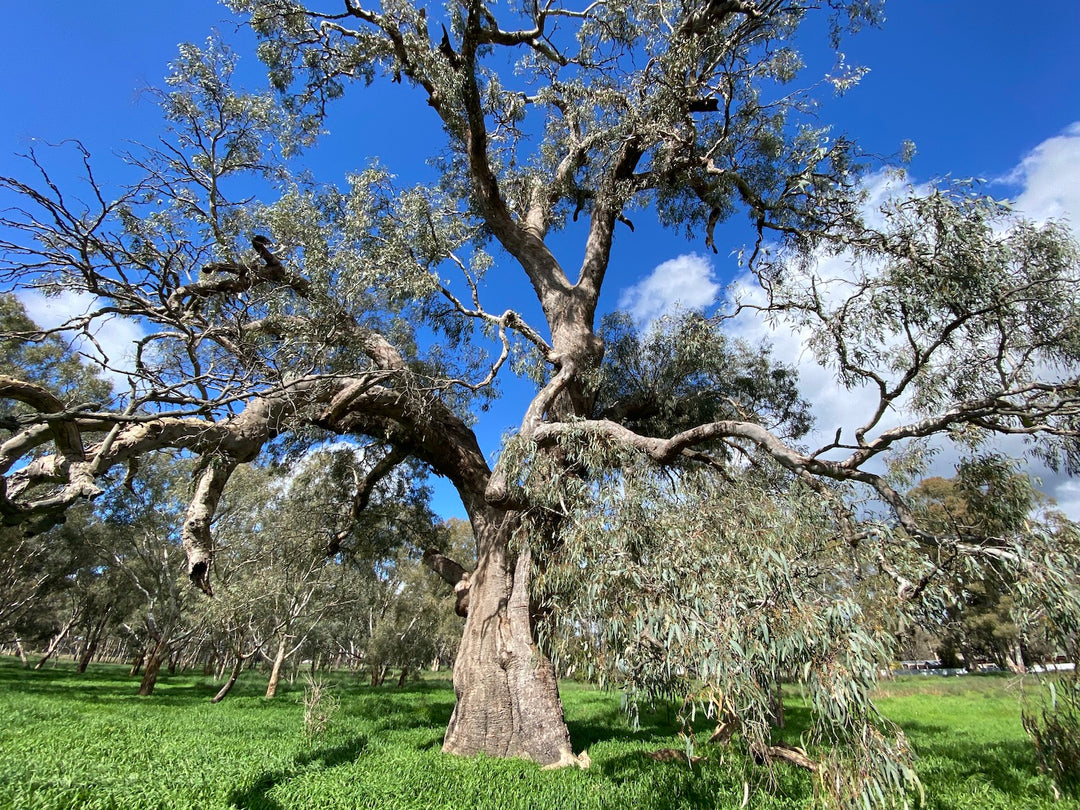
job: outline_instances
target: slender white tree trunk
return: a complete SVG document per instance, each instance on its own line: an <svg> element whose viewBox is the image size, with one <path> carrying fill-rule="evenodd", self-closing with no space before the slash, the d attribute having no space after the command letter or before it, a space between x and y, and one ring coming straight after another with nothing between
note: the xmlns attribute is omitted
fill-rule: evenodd
<svg viewBox="0 0 1080 810"><path fill-rule="evenodd" d="M282 668L286 655L288 637L283 635L279 640L278 647L273 662L269 680L265 697L269 699L273 698L276 694L277 689L280 682Z"/></svg>
<svg viewBox="0 0 1080 810"><path fill-rule="evenodd" d="M64 639L77 620L78 615L74 614L69 619L61 628L57 634L52 638L47 648L42 657L34 666L34 670L40 670L51 657Z"/></svg>

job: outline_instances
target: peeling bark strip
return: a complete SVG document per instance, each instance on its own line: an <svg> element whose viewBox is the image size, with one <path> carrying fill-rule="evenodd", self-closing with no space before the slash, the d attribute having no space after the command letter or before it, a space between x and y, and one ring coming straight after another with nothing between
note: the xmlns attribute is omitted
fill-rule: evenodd
<svg viewBox="0 0 1080 810"><path fill-rule="evenodd" d="M194 493L187 511L181 532L183 548L187 556L188 575L192 582L208 595L213 595L209 574L213 556L213 540L211 534L211 523L226 484L237 465L237 461L221 456L210 456L203 459L203 469L198 473Z"/></svg>
<svg viewBox="0 0 1080 810"><path fill-rule="evenodd" d="M804 749L783 743L765 746L753 749L753 754L756 759L762 762L766 760L786 762L797 767L807 770L813 773L817 773L820 767L819 763L810 758Z"/></svg>

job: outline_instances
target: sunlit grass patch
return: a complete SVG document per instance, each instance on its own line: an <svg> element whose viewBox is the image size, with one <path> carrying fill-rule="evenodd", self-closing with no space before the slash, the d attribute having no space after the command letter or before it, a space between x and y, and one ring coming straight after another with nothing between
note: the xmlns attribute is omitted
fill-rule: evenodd
<svg viewBox="0 0 1080 810"><path fill-rule="evenodd" d="M374 689L355 677L334 674L329 679L340 705L318 737L305 733L302 682L286 686L273 701L263 700L261 679L249 672L221 704L209 703L217 684L196 675L163 676L155 696L136 698L137 681L119 667L94 667L82 678L63 665L40 672L25 671L8 658L0 663L0 808L403 808L487 808L491 810L629 808L639 809L739 807L747 778L752 790L750 806L772 810L807 808L813 799L810 775L781 764L770 787L761 770L731 749L698 746L706 761L691 768L686 761L656 762L645 754L663 748L682 749L672 707L660 705L642 713L639 731L632 730L621 712L619 696L569 682L562 686L568 722L577 748L587 747L594 765L588 770L544 771L529 763L485 758L462 759L441 754L442 736L454 704L450 683L442 678ZM880 702L886 713L905 727L920 754L919 768L931 808L1036 808L1078 810L1078 802L1053 802L1048 780L1038 774L1030 745L1020 725L1018 696L1012 681L1004 678L898 680L885 684ZM807 716L794 690L788 694L788 740L796 743Z"/></svg>

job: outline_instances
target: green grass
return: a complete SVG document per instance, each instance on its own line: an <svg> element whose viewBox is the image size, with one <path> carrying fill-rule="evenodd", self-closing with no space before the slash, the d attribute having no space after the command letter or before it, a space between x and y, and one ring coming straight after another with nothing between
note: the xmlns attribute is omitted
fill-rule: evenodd
<svg viewBox="0 0 1080 810"><path fill-rule="evenodd" d="M1054 802L1049 779L1038 775L1034 749L1020 722L1020 681L1013 676L983 676L908 678L882 687L877 703L882 712L903 727L920 755L918 772L927 790L927 807L951 810L1014 808L1078 808L1080 802Z"/></svg>
<svg viewBox="0 0 1080 810"><path fill-rule="evenodd" d="M441 738L453 704L448 682L437 680L373 689L342 676L335 691L342 703L327 733L315 741L305 738L300 684L265 702L258 676L246 674L232 696L216 706L208 702L217 685L204 677L163 675L153 697L136 698L137 681L117 667L97 666L81 677L64 664L38 673L22 670L12 659L0 659L0 808L436 808L544 808L735 808L741 804L743 777L756 780L760 774L731 753L713 749L707 763L692 770L682 763L657 763L643 753L681 744L664 710L643 717L641 730L633 732L620 714L618 697L572 684L563 687L567 716L576 747L590 750L592 769L545 772L526 762L448 757L440 753ZM1020 725L1017 699L1005 679L970 678L892 683L880 702L887 714L903 724L922 756L919 769L932 808L1058 808L1080 810L1080 802L1053 803L1048 780L1036 773L1034 757ZM813 793L808 775L782 766L777 786L758 786L750 806L771 810L808 807ZM795 729L807 718L794 698L788 711Z"/></svg>

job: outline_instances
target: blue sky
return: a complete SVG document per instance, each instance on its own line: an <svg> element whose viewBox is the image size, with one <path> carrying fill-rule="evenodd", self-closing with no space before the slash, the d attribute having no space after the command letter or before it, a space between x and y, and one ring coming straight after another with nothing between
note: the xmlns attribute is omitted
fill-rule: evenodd
<svg viewBox="0 0 1080 810"><path fill-rule="evenodd" d="M918 149L909 171L919 182L944 175L986 178L1000 194L1028 201L1035 216L1080 214L1080 147L1080 11L1078 0L1049 0L1034 7L998 0L893 0L886 8L887 21L881 30L868 30L844 43L849 63L871 68L860 85L841 98L824 98L820 117L873 153L894 154L906 138ZM0 174L25 174L25 166L14 157L34 142L79 138L102 164L98 172L107 177L112 154L129 141L152 141L158 129L157 110L139 89L160 83L180 41L201 41L216 26L242 55L242 75L247 86L256 88L262 74L253 54L253 39L216 0L98 0L54 0L48 3L8 2L3 19L8 30L0 57ZM375 156L405 180L414 179L440 130L430 113L393 132L385 129L401 104L428 113L419 96L398 85L373 92L356 87L348 94L323 147L311 153L312 167L323 181L337 181ZM606 295L606 308L640 303L642 310L662 308L677 296L686 301L716 293L738 270L726 251L706 257L703 241L689 242L636 220L636 233L619 232ZM500 435L521 417L520 389L508 385L506 401L491 413L481 438L486 451L495 452ZM752 238L744 222L736 220L722 232L732 249ZM440 488L438 505L445 514L461 513L455 498ZM1059 499L1075 497L1080 512L1080 488L1058 481ZM810 60L807 77L832 65ZM667 273L653 273L667 261Z"/></svg>
<svg viewBox="0 0 1080 810"><path fill-rule="evenodd" d="M1000 0L895 0L886 5L887 22L881 30L868 30L844 43L849 62L872 68L860 87L825 108L823 115L872 151L892 153L903 139L911 138L920 149L912 170L922 176L948 172L994 177L1014 165L1018 158L1080 117L1080 4L1070 0L1048 0L1030 13L1019 13L1020 5ZM156 114L151 104L139 101L138 88L159 82L180 41L202 41L212 26L229 36L237 22L216 0L178 0L169 3L128 0L55 0L49 3L6 3L4 18L8 33L0 53L0 101L6 114L0 128L0 168L9 166L9 156L33 137L56 140L77 135L95 150L110 150L120 138L149 139L156 131ZM251 36L244 30L235 39L242 51L252 44ZM411 131L396 133L393 140L411 145ZM249 76L258 75L253 55L245 60ZM347 159L349 150L343 143L332 151Z"/></svg>

